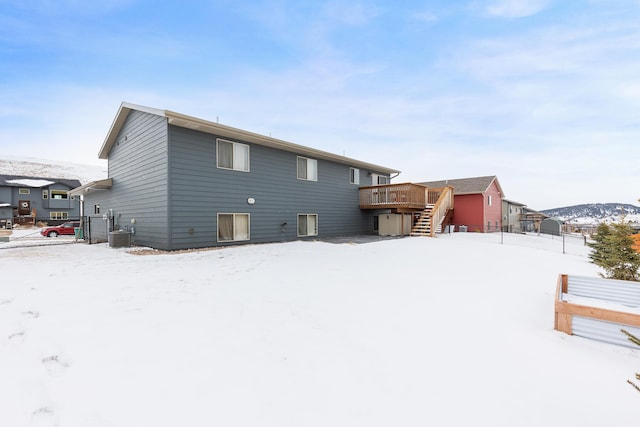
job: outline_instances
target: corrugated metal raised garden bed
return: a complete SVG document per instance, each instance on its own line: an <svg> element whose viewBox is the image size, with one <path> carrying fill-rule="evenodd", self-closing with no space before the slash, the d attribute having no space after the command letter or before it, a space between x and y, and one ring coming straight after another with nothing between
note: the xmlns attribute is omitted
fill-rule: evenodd
<svg viewBox="0 0 640 427"><path fill-rule="evenodd" d="M556 294L554 329L569 334L618 345L636 348L621 331L621 328L635 335L640 337L640 283L636 282L577 276L562 274L558 279Z"/></svg>

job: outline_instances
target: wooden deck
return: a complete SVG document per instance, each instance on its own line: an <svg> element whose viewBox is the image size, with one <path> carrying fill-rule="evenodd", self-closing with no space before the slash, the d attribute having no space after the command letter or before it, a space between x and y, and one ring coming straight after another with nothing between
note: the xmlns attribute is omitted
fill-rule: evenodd
<svg viewBox="0 0 640 427"><path fill-rule="evenodd" d="M424 209L428 201L428 187L422 185L410 183L405 183L401 184L391 184L374 186L360 187L360 209L402 209L415 211Z"/></svg>

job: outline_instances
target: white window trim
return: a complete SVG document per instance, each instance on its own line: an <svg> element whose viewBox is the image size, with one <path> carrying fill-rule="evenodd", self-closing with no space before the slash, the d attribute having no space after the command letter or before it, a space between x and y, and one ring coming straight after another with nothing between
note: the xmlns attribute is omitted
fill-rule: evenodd
<svg viewBox="0 0 640 427"><path fill-rule="evenodd" d="M49 195L51 200L68 200L69 198L69 192L64 190L51 190ZM54 193L57 194L64 196L65 197L58 198L54 197Z"/></svg>
<svg viewBox="0 0 640 427"><path fill-rule="evenodd" d="M62 212L56 211L58 212L50 212L49 215L50 219L53 220L67 220L68 218L68 212Z"/></svg>
<svg viewBox="0 0 640 427"><path fill-rule="evenodd" d="M309 237L318 236L319 225L318 220L318 214L300 213L297 214L296 232L298 237ZM315 217L315 229L312 234L310 232L309 234L309 230L308 221L307 224L307 234L299 234L299 222L300 216L313 217Z"/></svg>
<svg viewBox="0 0 640 427"><path fill-rule="evenodd" d="M297 156L296 160L297 178L297 179L307 181L312 181L317 182L318 180L318 163L316 159L309 158L301 156ZM305 159L307 162L307 177L305 178L301 178L300 176L300 172L298 166L299 159ZM315 166L315 177L314 175L311 180L309 177L309 164L310 160Z"/></svg>
<svg viewBox="0 0 640 427"><path fill-rule="evenodd" d="M30 194L30 189L28 188L19 188L19 194L22 195L26 195Z"/></svg>
<svg viewBox="0 0 640 427"><path fill-rule="evenodd" d="M49 194L48 190L44 189L42 191L42 199L46 200L47 199L48 199Z"/></svg>
<svg viewBox="0 0 640 427"><path fill-rule="evenodd" d="M216 167L220 169L231 170L243 172L250 172L250 145L232 141L219 138L216 141ZM219 143L222 142L232 144L233 155L232 159L233 167L231 168L220 166L219 159ZM236 147L240 147L238 146L246 147L247 159L247 169L240 168L236 167L236 156L235 158Z"/></svg>
<svg viewBox="0 0 640 427"><path fill-rule="evenodd" d="M349 177L351 185L352 184L359 185L360 179L359 181L360 176L360 172L358 168L355 168L351 167L350 170L350 177Z"/></svg>
<svg viewBox="0 0 640 427"><path fill-rule="evenodd" d="M249 213L229 213L221 212L217 214L217 226L216 233L218 242L233 242L246 241L250 241L251 237L251 221ZM220 240L219 228L220 220L220 215L232 215L233 217L234 238L230 240ZM236 237L235 228L236 216L240 216L238 215L242 215L247 217L247 239L237 239Z"/></svg>

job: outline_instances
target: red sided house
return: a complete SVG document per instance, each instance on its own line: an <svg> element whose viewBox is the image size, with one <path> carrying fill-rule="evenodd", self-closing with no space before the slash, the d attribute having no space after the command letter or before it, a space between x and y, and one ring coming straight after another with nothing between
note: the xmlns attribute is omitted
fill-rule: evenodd
<svg viewBox="0 0 640 427"><path fill-rule="evenodd" d="M454 209L451 224L455 226L455 231L495 232L501 230L502 202L504 194L496 176L479 177L427 182L419 183L431 187L439 187L452 186L454 190Z"/></svg>

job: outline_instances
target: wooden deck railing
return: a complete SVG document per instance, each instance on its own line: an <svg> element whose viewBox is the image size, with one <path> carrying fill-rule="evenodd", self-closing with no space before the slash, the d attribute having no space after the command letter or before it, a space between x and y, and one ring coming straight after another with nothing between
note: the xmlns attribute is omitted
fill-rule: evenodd
<svg viewBox="0 0 640 427"><path fill-rule="evenodd" d="M427 199L428 187L419 184L407 183L401 184L391 184L375 186L361 187L359 193L361 209L385 209L389 208L424 209L427 203Z"/></svg>
<svg viewBox="0 0 640 427"><path fill-rule="evenodd" d="M431 189L430 187L428 194L429 203L434 205L431 215L431 222L432 237L437 227L437 226L442 224L442 222L449 211L453 209L454 205L453 186L448 186L446 187Z"/></svg>

